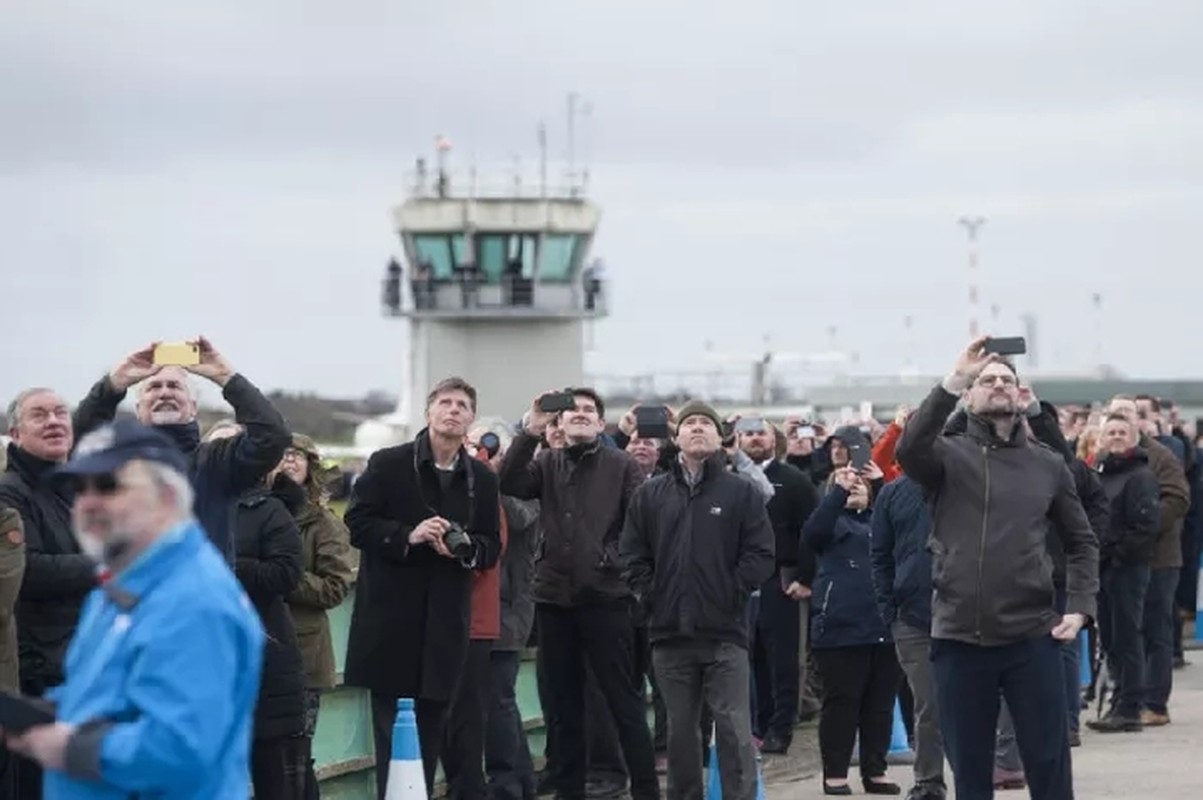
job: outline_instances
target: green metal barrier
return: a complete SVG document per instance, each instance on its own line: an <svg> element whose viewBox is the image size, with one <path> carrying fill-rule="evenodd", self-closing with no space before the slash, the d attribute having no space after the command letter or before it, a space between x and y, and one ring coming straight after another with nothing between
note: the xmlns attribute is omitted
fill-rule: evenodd
<svg viewBox="0 0 1203 800"><path fill-rule="evenodd" d="M374 796L373 750L370 705L367 694L364 690L341 685L323 695L314 745L314 756L321 785L321 797L333 800L371 800ZM543 751L545 736L541 709L538 700L533 649L525 653L517 681L516 692L533 755L540 762ZM350 618L354 596L353 589L343 604L330 612L331 629L335 652L339 684L342 678Z"/></svg>

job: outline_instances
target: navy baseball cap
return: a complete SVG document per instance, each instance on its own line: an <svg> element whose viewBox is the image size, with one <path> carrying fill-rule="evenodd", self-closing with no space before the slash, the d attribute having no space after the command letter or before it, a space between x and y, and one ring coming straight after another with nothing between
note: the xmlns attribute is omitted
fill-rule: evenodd
<svg viewBox="0 0 1203 800"><path fill-rule="evenodd" d="M69 461L58 468L55 473L62 475L94 475L113 474L131 460L142 460L160 463L187 476L188 465L184 455L168 436L152 427L145 426L133 420L119 420L89 433L79 441Z"/></svg>

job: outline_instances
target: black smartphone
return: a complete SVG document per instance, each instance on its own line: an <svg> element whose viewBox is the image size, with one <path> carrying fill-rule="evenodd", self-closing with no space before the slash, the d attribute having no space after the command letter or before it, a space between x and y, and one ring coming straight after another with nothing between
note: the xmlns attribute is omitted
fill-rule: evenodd
<svg viewBox="0 0 1203 800"><path fill-rule="evenodd" d="M858 472L864 470L868 465L871 460L871 451L868 445L861 444L847 446L851 466Z"/></svg>
<svg viewBox="0 0 1203 800"><path fill-rule="evenodd" d="M575 408L575 396L570 392L559 392L546 394L540 397L538 401L538 407L541 412L548 413L558 413Z"/></svg>
<svg viewBox="0 0 1203 800"><path fill-rule="evenodd" d="M670 438L668 407L660 406L638 406L634 411L636 422L636 433L640 439L666 439Z"/></svg>
<svg viewBox="0 0 1203 800"><path fill-rule="evenodd" d="M21 734L33 727L49 724L55 722L55 713L38 703L32 702L28 699L8 692L0 692L0 727L7 733Z"/></svg>
<svg viewBox="0 0 1203 800"><path fill-rule="evenodd" d="M1026 341L1024 337L1001 337L987 339L983 349L985 353L1007 356L1021 355L1026 354Z"/></svg>

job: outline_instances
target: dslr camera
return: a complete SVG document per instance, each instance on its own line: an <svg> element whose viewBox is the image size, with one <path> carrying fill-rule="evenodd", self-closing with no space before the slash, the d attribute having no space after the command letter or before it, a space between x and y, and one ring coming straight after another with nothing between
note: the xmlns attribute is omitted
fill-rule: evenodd
<svg viewBox="0 0 1203 800"><path fill-rule="evenodd" d="M455 522L449 522L449 526L443 540L445 546L457 559L468 560L473 556L474 551L473 544L463 526Z"/></svg>

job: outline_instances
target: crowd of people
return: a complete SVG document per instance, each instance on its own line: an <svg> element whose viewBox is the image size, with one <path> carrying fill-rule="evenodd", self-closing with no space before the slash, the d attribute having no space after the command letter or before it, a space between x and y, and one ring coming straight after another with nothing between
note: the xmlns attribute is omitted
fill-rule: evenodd
<svg viewBox="0 0 1203 800"><path fill-rule="evenodd" d="M909 800L974 799L1025 786L1040 800L1073 798L1071 748L1081 745L1080 635L1086 630L1097 654L1102 713L1084 724L1103 734L1170 724L1170 697L1199 557L1199 448L1166 398L1120 396L1090 408L1057 409L1035 397L1010 362L975 340L915 411L826 428L816 420L723 417L701 400L652 415L637 407L608 417L604 397L583 386L539 394L513 431L477 425L477 391L462 377L443 380L426 397L426 426L411 442L377 451L354 481L343 520L330 511L318 450L203 338L197 365L157 366L150 346L120 361L74 410L51 388L22 391L8 409L11 443L0 491L0 660L0 685L49 718L22 730L5 730L0 797L225 797L317 798L310 748L323 692L334 684L334 653L326 614L356 586L343 683L369 691L378 797L385 798L396 701L413 698L426 786L433 793L439 764L451 798L660 798L702 798L712 748L724 798L755 799L759 760L789 753L800 723L817 715L823 793L850 796L854 761L864 793L901 796L904 787L886 773L895 709L901 708L915 756ZM538 770L515 697L521 652L533 643L546 742ZM219 384L235 418L200 432L190 374ZM136 389L136 422L113 422L119 402Z"/></svg>

